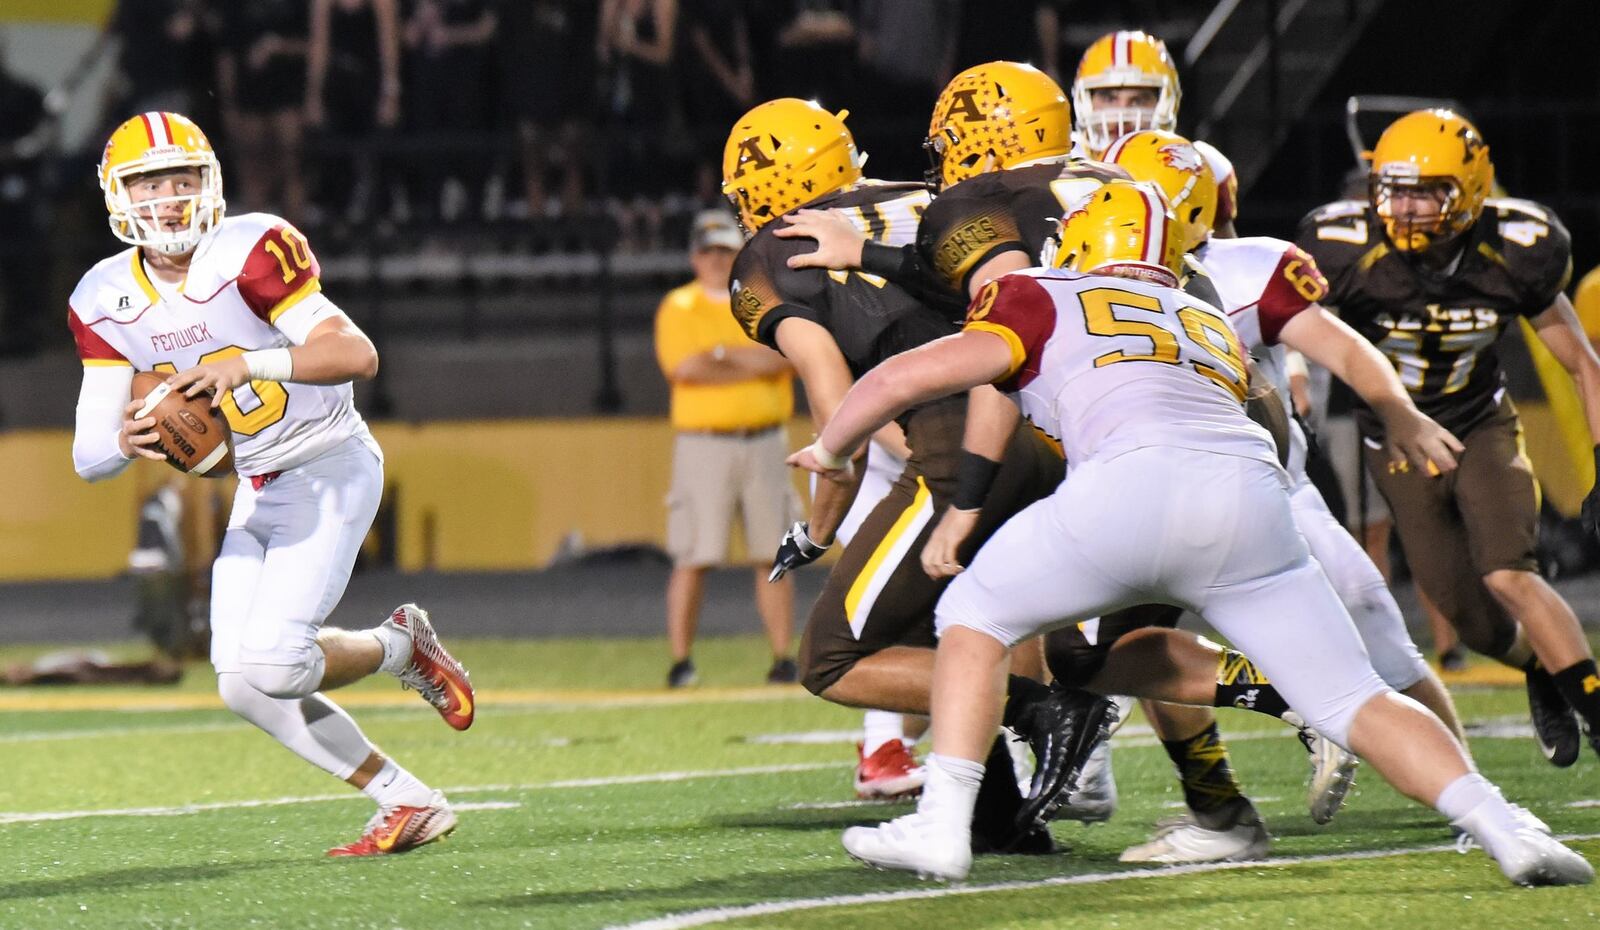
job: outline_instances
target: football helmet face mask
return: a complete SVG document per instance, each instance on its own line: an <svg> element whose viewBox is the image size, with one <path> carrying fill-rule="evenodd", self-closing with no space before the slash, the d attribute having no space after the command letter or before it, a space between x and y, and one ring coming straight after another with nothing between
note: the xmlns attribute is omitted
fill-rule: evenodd
<svg viewBox="0 0 1600 930"><path fill-rule="evenodd" d="M1371 203L1395 249L1405 252L1420 252L1462 234L1478 220L1493 184L1493 168L1487 144L1471 122L1447 109L1429 109L1406 114L1387 128L1372 151L1369 190Z"/></svg>
<svg viewBox="0 0 1600 930"><path fill-rule="evenodd" d="M1052 261L1054 267L1088 273L1114 275L1172 287L1178 286L1183 260L1179 226L1159 188L1146 182L1113 180L1100 187L1063 217L1060 233L1060 245Z"/></svg>
<svg viewBox="0 0 1600 930"><path fill-rule="evenodd" d="M1149 182L1160 188L1179 223L1181 246L1184 252L1193 251L1210 235L1215 222L1218 200L1218 184L1209 164L1195 146L1186 139L1173 133L1157 130L1143 130L1120 137L1106 150L1102 160L1123 167L1135 181Z"/></svg>
<svg viewBox="0 0 1600 930"><path fill-rule="evenodd" d="M1077 121L1076 127L1093 153L1103 153L1120 135L1143 129L1175 130L1181 91L1176 67L1162 40L1141 31L1119 31L1101 37L1084 52L1072 85L1072 103ZM1097 90L1134 87L1155 90L1154 108L1118 106L1095 108L1092 94Z"/></svg>
<svg viewBox="0 0 1600 930"><path fill-rule="evenodd" d="M225 213L220 163L204 133L191 120L177 113L152 111L133 117L115 129L108 140L97 172L113 234L126 243L173 255L190 252L208 232L219 225ZM130 185L140 175L183 168L199 171L198 191L136 200ZM166 229L166 221L171 212L162 208L179 203L182 229Z"/></svg>
<svg viewBox="0 0 1600 930"><path fill-rule="evenodd" d="M926 177L930 187L939 190L982 173L1009 168L1035 159L1065 155L1071 150L1071 109L1061 88L1045 73L1024 63L999 61L968 68L951 80L938 97L924 144L931 166Z"/></svg>
<svg viewBox="0 0 1600 930"><path fill-rule="evenodd" d="M860 181L866 156L859 153L844 120L849 111L830 114L815 102L782 97L756 106L736 122L726 142L723 157L723 193L732 203L746 232L751 234L771 220L821 196Z"/></svg>

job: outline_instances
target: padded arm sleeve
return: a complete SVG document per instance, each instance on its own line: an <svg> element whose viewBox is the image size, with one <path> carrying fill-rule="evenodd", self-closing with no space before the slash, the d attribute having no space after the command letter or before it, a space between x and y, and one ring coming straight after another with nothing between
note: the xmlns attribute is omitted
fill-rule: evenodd
<svg viewBox="0 0 1600 930"><path fill-rule="evenodd" d="M83 369L83 378L76 410L76 422L73 447L74 468L80 476L92 482L116 476L130 464L132 459L123 456L117 441L122 422L122 412L128 401L134 372L130 366L88 366Z"/></svg>

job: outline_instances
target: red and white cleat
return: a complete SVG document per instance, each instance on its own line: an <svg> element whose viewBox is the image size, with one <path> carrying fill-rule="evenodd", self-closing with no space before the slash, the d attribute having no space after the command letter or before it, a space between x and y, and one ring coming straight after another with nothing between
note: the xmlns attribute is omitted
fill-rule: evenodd
<svg viewBox="0 0 1600 930"><path fill-rule="evenodd" d="M858 765L855 771L854 788L859 799L892 799L913 797L920 794L925 780L925 769L917 764L911 753L899 739L892 739L882 745L869 756L864 754L862 744L858 744Z"/></svg>
<svg viewBox="0 0 1600 930"><path fill-rule="evenodd" d="M412 648L409 664L397 675L404 687L416 690L433 706L448 725L459 731L469 729L474 719L474 693L467 670L439 642L425 610L413 604L405 604L395 609L384 625L401 632L411 640Z"/></svg>
<svg viewBox="0 0 1600 930"><path fill-rule="evenodd" d="M381 809L369 822L363 835L355 842L328 850L329 857L356 857L399 854L443 838L457 827L457 819L441 791L434 790L428 806L398 806Z"/></svg>

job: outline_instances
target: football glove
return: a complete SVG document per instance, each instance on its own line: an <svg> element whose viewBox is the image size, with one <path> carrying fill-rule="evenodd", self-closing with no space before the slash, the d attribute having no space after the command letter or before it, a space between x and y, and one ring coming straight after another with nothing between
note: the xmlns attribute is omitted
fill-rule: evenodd
<svg viewBox="0 0 1600 930"><path fill-rule="evenodd" d="M1581 526L1593 539L1600 540L1600 471L1597 471L1597 478L1594 486L1583 501L1580 513ZM1597 468L1600 468L1600 446L1596 446L1594 451Z"/></svg>
<svg viewBox="0 0 1600 930"><path fill-rule="evenodd" d="M808 536L808 523L797 520L785 534L775 557L768 581L774 582L782 578L788 571L813 562L822 556L828 549L829 545L818 545Z"/></svg>

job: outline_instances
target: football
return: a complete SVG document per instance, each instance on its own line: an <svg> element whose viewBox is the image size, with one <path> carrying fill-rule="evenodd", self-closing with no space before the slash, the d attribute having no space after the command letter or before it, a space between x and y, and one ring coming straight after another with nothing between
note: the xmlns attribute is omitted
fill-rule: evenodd
<svg viewBox="0 0 1600 930"><path fill-rule="evenodd" d="M160 438L155 448L166 455L168 463L184 473L208 477L222 477L231 473L233 464L231 431L221 413L210 406L210 396L203 394L192 399L170 390L165 383L167 375L154 372L137 372L132 383L131 400L145 400L135 419L153 416L156 421L154 429Z"/></svg>

